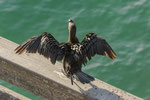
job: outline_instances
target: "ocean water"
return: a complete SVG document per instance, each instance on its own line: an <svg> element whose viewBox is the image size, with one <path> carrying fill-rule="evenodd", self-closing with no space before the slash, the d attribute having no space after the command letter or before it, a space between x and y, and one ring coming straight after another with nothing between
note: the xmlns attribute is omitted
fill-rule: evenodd
<svg viewBox="0 0 150 100"><path fill-rule="evenodd" d="M81 41L88 32L94 32L98 34L105 39L109 43L116 53L118 57L114 60L111 60L106 57L100 56L96 56L90 61L88 63L83 69L84 71L93 76L108 83L147 100L150 100L150 45L150 0L116 0L118 1L110 0L73 0L29 0L0 0L0 35L6 38L19 44L25 41L30 37L38 35L43 32L49 32L60 42L64 42L68 40L68 19L72 18L76 24L77 28L77 35Z"/></svg>

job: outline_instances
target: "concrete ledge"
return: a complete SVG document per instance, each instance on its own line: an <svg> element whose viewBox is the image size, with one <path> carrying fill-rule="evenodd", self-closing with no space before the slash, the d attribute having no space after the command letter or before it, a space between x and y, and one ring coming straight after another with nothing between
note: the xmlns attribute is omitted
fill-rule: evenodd
<svg viewBox="0 0 150 100"><path fill-rule="evenodd" d="M18 46L17 44L10 41L1 37L0 38L0 78L19 87L31 92L46 99L53 100L95 100L93 99L100 100L144 100L140 98L110 85L106 83L96 79L95 81L90 84L86 84L84 85L76 81L74 85L71 85L71 81L67 78L61 73L62 65L61 63L56 63L55 66L51 64L49 60L45 59L44 57L37 54L28 54L16 55L14 51L14 49Z"/></svg>
<svg viewBox="0 0 150 100"><path fill-rule="evenodd" d="M28 98L13 91L0 85L0 100L32 100Z"/></svg>

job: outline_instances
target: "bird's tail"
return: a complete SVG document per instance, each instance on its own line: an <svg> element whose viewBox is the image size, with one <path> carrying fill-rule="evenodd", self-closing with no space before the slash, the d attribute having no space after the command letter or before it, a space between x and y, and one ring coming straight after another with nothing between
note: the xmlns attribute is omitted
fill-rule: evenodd
<svg viewBox="0 0 150 100"><path fill-rule="evenodd" d="M73 78L74 78L79 81L83 84L87 83L91 83L90 82L95 80L95 78L81 71L76 72L73 76ZM71 76L71 82L73 85L73 80Z"/></svg>

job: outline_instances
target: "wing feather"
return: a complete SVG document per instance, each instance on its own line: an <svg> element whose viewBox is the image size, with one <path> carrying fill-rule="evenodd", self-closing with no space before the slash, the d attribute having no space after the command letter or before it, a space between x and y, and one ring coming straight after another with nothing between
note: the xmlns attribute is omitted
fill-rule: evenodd
<svg viewBox="0 0 150 100"><path fill-rule="evenodd" d="M66 49L64 44L61 44L60 46L59 42L49 33L45 32L40 35L35 37L33 37L31 38L19 46L15 49L16 53L21 54L26 51L28 53L34 53L38 52L41 56L42 55L47 58L50 58L51 63L54 64L55 64L56 60L62 60L65 54L65 52L67 48Z"/></svg>
<svg viewBox="0 0 150 100"><path fill-rule="evenodd" d="M113 59L117 56L113 50L107 42L102 38L96 34L94 33L91 33L87 34L83 41L81 43L82 47L81 48L82 56L86 56L83 58L86 59L86 57L90 60L91 58L97 54L100 55L104 55L111 59Z"/></svg>

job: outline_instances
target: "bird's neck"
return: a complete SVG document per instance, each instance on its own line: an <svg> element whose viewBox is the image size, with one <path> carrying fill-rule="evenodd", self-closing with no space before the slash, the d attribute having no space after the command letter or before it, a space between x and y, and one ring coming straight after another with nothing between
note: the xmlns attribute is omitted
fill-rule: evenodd
<svg viewBox="0 0 150 100"><path fill-rule="evenodd" d="M76 36L76 28L75 24L70 24L68 28L69 28L69 37L68 42L73 44L74 43L78 43L79 42L77 37Z"/></svg>
<svg viewBox="0 0 150 100"><path fill-rule="evenodd" d="M78 39L74 34L73 36L70 32L69 34L69 37L68 42L72 44L77 43L79 43Z"/></svg>

